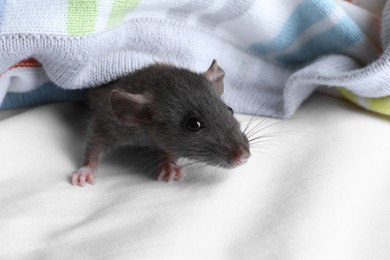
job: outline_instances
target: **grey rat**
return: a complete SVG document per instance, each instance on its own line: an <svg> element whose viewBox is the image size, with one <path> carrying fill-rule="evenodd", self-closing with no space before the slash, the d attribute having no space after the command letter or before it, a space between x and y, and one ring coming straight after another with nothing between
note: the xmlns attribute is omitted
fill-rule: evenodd
<svg viewBox="0 0 390 260"><path fill-rule="evenodd" d="M248 139L242 131L230 108L222 101L221 96L224 90L223 79L225 74L214 59L207 72L197 73L170 65L156 64L140 69L124 77L100 87L90 89L87 93L91 110L93 114L89 127L89 133L83 166L71 175L71 184L83 186L87 182L91 184L95 183L99 155L101 151L118 144L125 144L150 147L154 147L161 151L161 162L158 167L159 173L158 179L170 181L183 179L183 169L176 164L176 160L183 157L226 168L233 168L246 162L250 156Z"/></svg>

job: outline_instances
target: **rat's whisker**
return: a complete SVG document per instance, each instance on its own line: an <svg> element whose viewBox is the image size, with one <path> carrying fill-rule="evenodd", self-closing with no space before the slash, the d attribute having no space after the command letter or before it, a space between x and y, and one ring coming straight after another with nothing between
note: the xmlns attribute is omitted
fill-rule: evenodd
<svg viewBox="0 0 390 260"><path fill-rule="evenodd" d="M191 162L181 165L181 167L186 167L196 164L201 163L205 163L207 167L208 164L207 163L212 161L212 159L204 159L202 160L196 160L192 162Z"/></svg>
<svg viewBox="0 0 390 260"><path fill-rule="evenodd" d="M272 124L266 124L272 119L268 118L266 118L259 120L259 121L256 125L251 128L247 135L249 137L255 135L265 129Z"/></svg>
<svg viewBox="0 0 390 260"><path fill-rule="evenodd" d="M146 164L142 167L146 173L145 179L146 178L153 174L157 172L159 161L160 163L160 158L156 158L152 160L151 160Z"/></svg>
<svg viewBox="0 0 390 260"><path fill-rule="evenodd" d="M253 114L250 120L247 125L243 131L243 132L246 136L248 133L246 133L246 132L250 126L255 120L258 116L259 115L257 115L260 110L264 107L266 106L264 105L268 105L269 100L268 100L265 102L257 108L257 109ZM273 113L269 116L271 117L276 114L274 113Z"/></svg>
<svg viewBox="0 0 390 260"><path fill-rule="evenodd" d="M255 137L252 138L247 141L251 142L255 140L266 138L282 138L288 136L295 136L293 135L300 136L304 136L307 134L303 132L284 131L278 131L276 132L272 132Z"/></svg>
<svg viewBox="0 0 390 260"><path fill-rule="evenodd" d="M262 143L260 146L260 143L257 143L253 145L255 146L251 146L251 152L256 150L257 149L262 149L270 151L274 151L271 149L274 148L274 146L273 148L274 144L267 142L269 143Z"/></svg>
<svg viewBox="0 0 390 260"><path fill-rule="evenodd" d="M151 155L151 158L157 151L158 150L151 148L147 148L149 149L146 149L142 151L136 153L137 156L146 155Z"/></svg>
<svg viewBox="0 0 390 260"><path fill-rule="evenodd" d="M277 143L281 143L288 144L296 146L303 148L305 146L303 146L298 143L293 142L290 140L286 140L282 138L279 137L267 136L263 138L265 139L260 139L260 138L256 140L252 140L250 143L251 148L255 146L253 145L262 145L271 143L274 145Z"/></svg>
<svg viewBox="0 0 390 260"><path fill-rule="evenodd" d="M268 125L257 127L252 129L253 130L249 136L247 137L249 138L269 128L282 123L287 122L282 120L281 121L277 121L272 123Z"/></svg>
<svg viewBox="0 0 390 260"><path fill-rule="evenodd" d="M248 133L246 133L247 136L251 136L255 130L264 125L267 121L271 120L271 118L270 118L264 117L266 118L258 119L258 120L257 124L253 127L249 129ZM257 121L252 121L255 122Z"/></svg>

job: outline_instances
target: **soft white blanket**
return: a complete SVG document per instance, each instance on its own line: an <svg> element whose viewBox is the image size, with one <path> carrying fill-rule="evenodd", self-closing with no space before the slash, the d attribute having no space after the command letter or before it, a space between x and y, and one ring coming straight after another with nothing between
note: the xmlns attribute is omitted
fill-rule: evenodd
<svg viewBox="0 0 390 260"><path fill-rule="evenodd" d="M389 172L390 124L387 120L359 110L348 103L326 97L315 96L289 121L275 125L265 130L277 133L253 150L253 155L248 164L231 171L211 168L189 167L184 181L171 184L156 181L154 176L147 176L143 170L147 167L149 155L137 154L127 150L114 151L110 154L103 156L97 184L82 188L70 185L69 175L82 161L83 147L82 123L85 115L80 113L80 106L72 104L60 104L44 106L25 111L0 113L0 159L0 259L199 259L225 260L230 259L344 259L390 259L390 176ZM246 116L238 116L244 127L250 118ZM277 122L267 119L266 125Z"/></svg>
<svg viewBox="0 0 390 260"><path fill-rule="evenodd" d="M201 0L169 1L153 0L84 0L40 0L0 0L0 102L5 98L2 108L12 107L51 101L81 99L79 95L64 93L63 89L81 89L102 84L115 79L138 68L154 62L165 62L189 68L196 71L204 71L213 58L217 60L226 73L226 91L223 99L238 112L281 117L290 117L308 96L321 85L345 88L344 94L353 101L369 109L390 115L389 87L390 75L389 33L390 29L390 4L383 10L386 0L364 1L309 0L238 0L205 1ZM386 98L377 102L366 98ZM48 86L47 81L56 84L61 90L52 85ZM347 2L356 2L360 7ZM27 95L15 95L21 92Z"/></svg>

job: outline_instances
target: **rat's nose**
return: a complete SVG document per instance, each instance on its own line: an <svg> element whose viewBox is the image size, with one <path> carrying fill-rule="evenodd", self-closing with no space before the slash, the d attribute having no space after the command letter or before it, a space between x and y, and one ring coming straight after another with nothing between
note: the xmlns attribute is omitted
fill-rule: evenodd
<svg viewBox="0 0 390 260"><path fill-rule="evenodd" d="M236 166L241 165L247 162L251 155L248 149L244 148L245 147L240 147L240 151L238 153L234 158L233 161Z"/></svg>

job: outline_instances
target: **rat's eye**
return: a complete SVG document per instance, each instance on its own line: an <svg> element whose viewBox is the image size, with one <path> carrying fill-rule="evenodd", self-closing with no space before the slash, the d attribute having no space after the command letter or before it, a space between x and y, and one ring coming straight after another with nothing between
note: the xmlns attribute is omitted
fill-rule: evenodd
<svg viewBox="0 0 390 260"><path fill-rule="evenodd" d="M234 112L232 108L228 106L228 110L233 114L234 114Z"/></svg>
<svg viewBox="0 0 390 260"><path fill-rule="evenodd" d="M195 132L203 128L204 126L204 124L198 119L194 117L190 117L186 122L186 129L192 132Z"/></svg>

